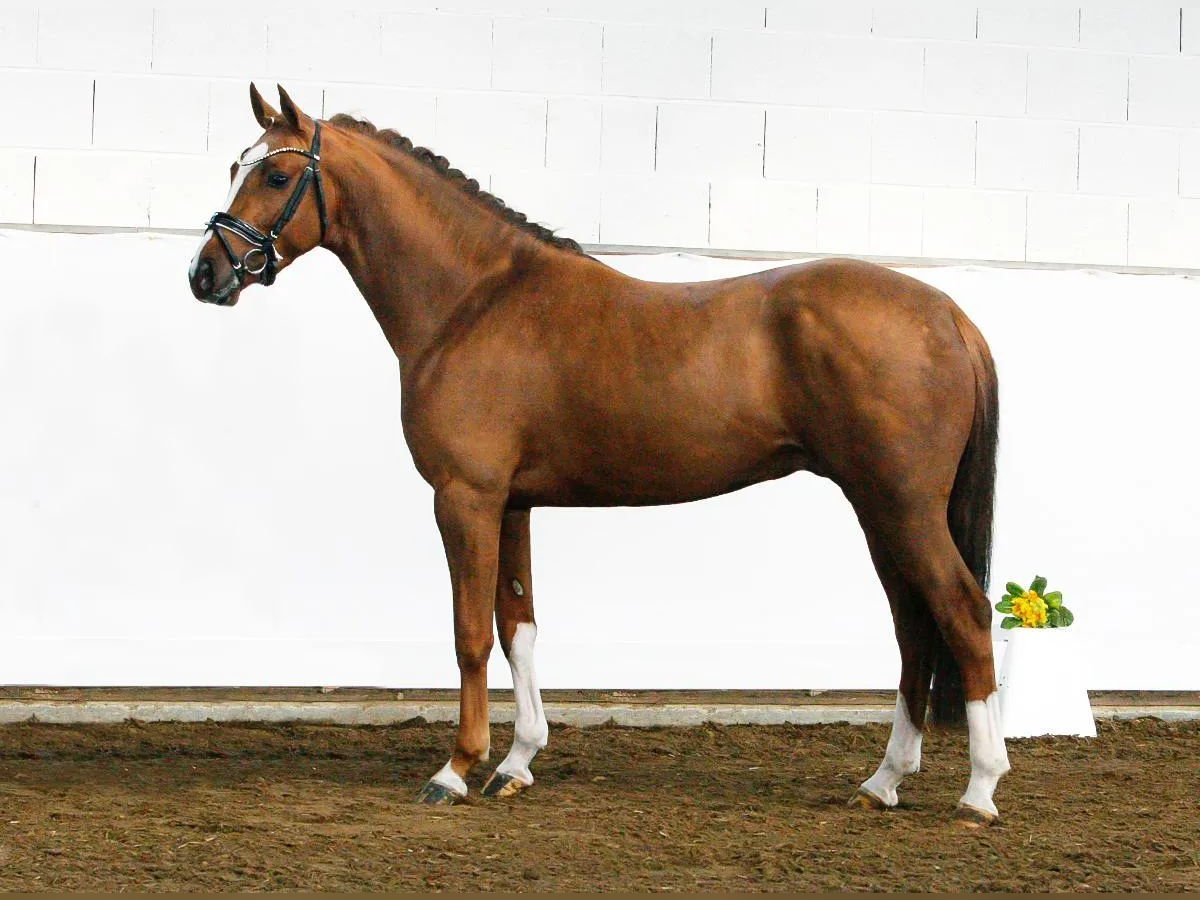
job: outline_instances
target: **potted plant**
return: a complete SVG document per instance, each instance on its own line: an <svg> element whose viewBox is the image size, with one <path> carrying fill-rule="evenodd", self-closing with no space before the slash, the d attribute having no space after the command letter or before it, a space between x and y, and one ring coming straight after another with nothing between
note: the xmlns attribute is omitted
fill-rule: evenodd
<svg viewBox="0 0 1200 900"><path fill-rule="evenodd" d="M1005 738L1050 735L1096 736L1095 725L1083 678L1081 659L1072 634L1063 631L1074 623L1074 615L1063 603L1062 591L1047 592L1047 579L1039 575L1025 588L1013 581L1006 583L1006 593L994 608L1004 615L1000 625L1009 640L999 680L1000 703Z"/></svg>

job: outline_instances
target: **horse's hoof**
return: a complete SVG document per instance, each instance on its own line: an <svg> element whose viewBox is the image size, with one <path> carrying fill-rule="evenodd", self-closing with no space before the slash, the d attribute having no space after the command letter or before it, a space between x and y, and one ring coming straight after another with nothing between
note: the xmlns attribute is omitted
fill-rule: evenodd
<svg viewBox="0 0 1200 900"><path fill-rule="evenodd" d="M874 794L861 788L860 787L850 799L847 804L850 808L859 808L876 811L881 811L890 809L890 807L880 798Z"/></svg>
<svg viewBox="0 0 1200 900"><path fill-rule="evenodd" d="M497 770L488 780L482 790L482 795L489 798L503 798L512 796L531 786L514 776L505 774Z"/></svg>
<svg viewBox="0 0 1200 900"><path fill-rule="evenodd" d="M992 826L999 822L999 814L992 813L961 803L957 808L954 817L955 823L962 827L973 830Z"/></svg>
<svg viewBox="0 0 1200 900"><path fill-rule="evenodd" d="M417 803L425 805L436 806L451 805L459 802L465 798L449 788L431 779L422 789L417 797Z"/></svg>

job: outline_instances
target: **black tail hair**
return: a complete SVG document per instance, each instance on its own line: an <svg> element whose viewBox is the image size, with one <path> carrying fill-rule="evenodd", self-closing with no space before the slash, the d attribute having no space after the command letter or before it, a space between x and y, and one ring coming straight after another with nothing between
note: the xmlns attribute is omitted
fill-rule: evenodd
<svg viewBox="0 0 1200 900"><path fill-rule="evenodd" d="M993 359L979 331L955 308L955 319L971 357L975 372L976 392L975 412L971 433L960 460L948 507L948 525L954 541L964 561L986 595L988 586L992 545L999 416L998 383ZM961 725L965 720L965 700L960 669L941 633L935 629L933 648L933 678L929 710L930 722L942 725ZM985 621L991 621L990 602L984 611Z"/></svg>

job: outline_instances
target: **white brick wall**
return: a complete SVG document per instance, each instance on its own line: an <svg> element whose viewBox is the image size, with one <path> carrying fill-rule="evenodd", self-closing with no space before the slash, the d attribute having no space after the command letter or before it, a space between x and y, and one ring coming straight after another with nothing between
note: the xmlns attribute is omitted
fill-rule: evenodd
<svg viewBox="0 0 1200 900"><path fill-rule="evenodd" d="M1200 3L1120 0L1075 3L831 0L397 0L347 0L337 8L284 17L221 0L200 7L145 0L121 0L90 6L13 0L0 8L0 223L195 228L222 198L229 162L259 131L249 115L245 84L253 77L268 93L277 80L314 116L350 111L430 146L531 216L587 242L1200 269L1194 200L1200 198Z"/></svg>

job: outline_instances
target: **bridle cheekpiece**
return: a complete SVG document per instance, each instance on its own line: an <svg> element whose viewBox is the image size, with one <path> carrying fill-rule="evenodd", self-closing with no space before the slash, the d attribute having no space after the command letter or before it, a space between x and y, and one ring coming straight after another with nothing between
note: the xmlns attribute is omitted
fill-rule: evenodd
<svg viewBox="0 0 1200 900"><path fill-rule="evenodd" d="M274 245L283 230L294 216L310 184L313 184L320 219L321 241L324 241L327 228L327 212L320 168L321 122L314 119L315 130L310 148L290 147L276 148L249 162L240 162L239 166L248 167L257 165L274 156L286 153L296 153L306 157L310 160L283 209L268 233L264 234L256 226L225 211L215 212L206 225L223 245L239 288L248 275L258 276L260 284L271 285L275 279L280 258ZM235 235L252 246L241 257L237 255L224 232Z"/></svg>

